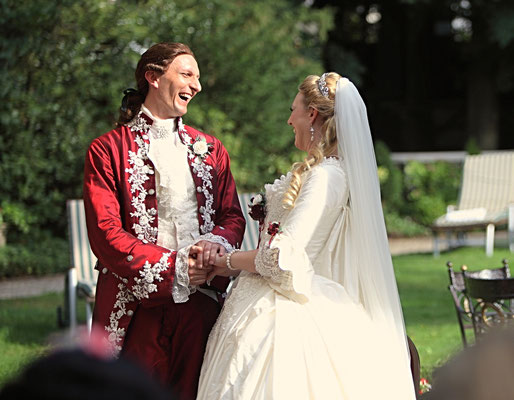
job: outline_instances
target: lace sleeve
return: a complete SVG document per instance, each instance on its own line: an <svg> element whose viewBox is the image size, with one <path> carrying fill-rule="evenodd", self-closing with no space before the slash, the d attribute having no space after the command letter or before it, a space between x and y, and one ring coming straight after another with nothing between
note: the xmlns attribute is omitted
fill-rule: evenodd
<svg viewBox="0 0 514 400"><path fill-rule="evenodd" d="M225 237L218 235L213 234L209 232L209 233L204 234L199 236L195 241L197 243L202 240L204 240L219 244L223 246L227 252L234 250L234 248L228 241Z"/></svg>
<svg viewBox="0 0 514 400"><path fill-rule="evenodd" d="M280 268L278 260L279 258L279 249L275 248L271 249L267 246L262 246L258 251L255 260L255 268L258 273L269 281L274 287L277 286L281 289L289 292L293 290L292 271L285 271Z"/></svg>

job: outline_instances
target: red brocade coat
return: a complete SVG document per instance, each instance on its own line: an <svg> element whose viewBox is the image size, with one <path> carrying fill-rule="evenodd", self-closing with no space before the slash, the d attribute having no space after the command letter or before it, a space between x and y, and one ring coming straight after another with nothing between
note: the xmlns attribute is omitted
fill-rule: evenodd
<svg viewBox="0 0 514 400"><path fill-rule="evenodd" d="M87 153L85 165L84 198L89 240L93 251L97 257L99 274L93 320L95 324L104 327L116 353L123 347L124 338L138 305L146 308L173 303L172 288L175 272L175 263L178 249L168 249L157 245L158 216L154 165L148 157L149 145L148 131L153 120L141 113L134 120L103 135L93 141ZM245 226L244 218L241 212L234 181L230 171L229 155L219 140L182 124L179 119L179 136L188 149L188 160L193 180L197 189L198 217L201 238L215 237L229 247L237 248L241 244ZM192 147L199 139L207 141L209 151L202 153ZM229 280L216 278L223 291Z"/></svg>

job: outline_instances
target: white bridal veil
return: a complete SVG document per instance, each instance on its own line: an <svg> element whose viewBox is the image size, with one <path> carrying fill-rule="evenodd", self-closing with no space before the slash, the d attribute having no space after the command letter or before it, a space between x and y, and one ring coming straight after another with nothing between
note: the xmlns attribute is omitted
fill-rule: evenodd
<svg viewBox="0 0 514 400"><path fill-rule="evenodd" d="M370 129L365 105L356 87L346 78L340 78L337 84L335 99L335 113L339 154L342 158L347 173L350 197L350 206L343 276L343 284L353 299L363 304L378 329L382 329L385 336L389 337L388 341L392 344L399 361L410 371L410 360L403 318L388 242L381 202L379 180Z"/></svg>

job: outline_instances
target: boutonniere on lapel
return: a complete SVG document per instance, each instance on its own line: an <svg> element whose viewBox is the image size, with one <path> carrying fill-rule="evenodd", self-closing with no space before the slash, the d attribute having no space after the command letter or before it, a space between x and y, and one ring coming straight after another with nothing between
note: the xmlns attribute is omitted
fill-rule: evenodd
<svg viewBox="0 0 514 400"><path fill-rule="evenodd" d="M204 136L198 135L196 139L188 144L188 147L191 154L194 154L196 163L200 163L200 162L205 160L208 155L210 155L213 149L213 143L208 143Z"/></svg>

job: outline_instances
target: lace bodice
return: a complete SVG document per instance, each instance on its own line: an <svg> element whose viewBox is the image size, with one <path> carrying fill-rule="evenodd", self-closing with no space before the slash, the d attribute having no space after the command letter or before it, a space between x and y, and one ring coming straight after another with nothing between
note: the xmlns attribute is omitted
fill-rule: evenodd
<svg viewBox="0 0 514 400"><path fill-rule="evenodd" d="M310 276L315 273L333 279L339 276L323 258L329 252L327 248L334 226L338 221L338 230L344 223L346 215L344 211L348 198L345 175L339 160L334 158L327 158L311 170L305 173L302 186L294 208L286 209L283 205L283 196L290 186L291 172L272 183L265 186L267 203L266 208L266 216L261 234L259 249L255 260L256 270L275 289L290 297L297 297L298 293L303 296L308 294ZM275 229L268 228L275 223Z"/></svg>
<svg viewBox="0 0 514 400"><path fill-rule="evenodd" d="M311 263L315 265L315 260L323 245L323 241L318 240L323 237L326 226L331 227L344 203L340 202L344 198L345 185L344 174L339 160L335 158L326 158L311 171L305 173L303 185L293 211L283 207L283 197L289 187L292 176L291 172L272 183L265 186L267 202L266 209L267 213L259 247L259 253L256 259L256 268L261 275L269 277L273 283L279 283L282 289L291 290L293 285L290 271L286 272L279 266L278 247L269 248L275 236L280 237L283 233L273 234L268 233L268 226L275 222L280 224L280 230L286 234L290 233L292 240L297 240L303 236L302 232L295 233L290 229L299 223L301 227L305 223L320 224L320 229L315 232L304 243L304 250ZM329 194L329 185L334 185L342 190ZM294 219L300 218L305 221L292 221L288 218L291 212L295 215ZM328 206L335 206L320 214L320 209ZM313 187L318 193L307 194ZM305 204L306 201L312 201L314 204ZM337 186L337 180L341 181ZM313 229L306 229L307 232Z"/></svg>
<svg viewBox="0 0 514 400"><path fill-rule="evenodd" d="M283 221L289 211L282 206L282 200L285 193L289 186L292 176L291 171L288 174L278 179L272 184L266 184L265 187L267 203L266 206L266 216L261 234L258 252L255 259L255 263L256 271L278 289L285 291L289 291L293 290L291 272L280 269L278 263L278 249L270 249L269 243L271 239L271 235L268 231L268 226L275 221L278 222Z"/></svg>

